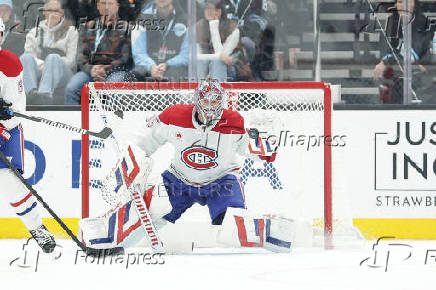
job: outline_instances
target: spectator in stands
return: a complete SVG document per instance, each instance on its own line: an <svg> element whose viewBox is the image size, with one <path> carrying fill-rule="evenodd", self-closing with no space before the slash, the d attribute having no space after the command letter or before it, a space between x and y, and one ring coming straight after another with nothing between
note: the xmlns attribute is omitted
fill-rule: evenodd
<svg viewBox="0 0 436 290"><path fill-rule="evenodd" d="M239 28L241 33L241 42L243 46L247 51L250 62L254 59L255 52L261 38L262 32L265 30L267 23L265 16L265 12L267 11L267 0L225 0L225 7L228 19L237 19Z"/></svg>
<svg viewBox="0 0 436 290"><path fill-rule="evenodd" d="M204 11L204 17L197 22L197 46L198 58L197 75L199 80L207 78L209 76L222 82L227 81L227 69L233 65L232 54L240 41L239 32L236 21L227 19L223 0L206 0Z"/></svg>
<svg viewBox="0 0 436 290"><path fill-rule="evenodd" d="M119 18L118 14L120 3L124 0L97 0L97 6L100 16L94 21L89 21L87 24L80 26L78 60L78 66L80 71L75 74L67 85L65 92L66 104L80 104L81 89L85 83L94 81L117 82L131 81L131 77L129 71L132 67L131 49L130 40L130 28L125 26L127 22L118 22Z"/></svg>
<svg viewBox="0 0 436 290"><path fill-rule="evenodd" d="M274 70L274 53L275 47L276 31L274 27L268 26L263 32L261 37L260 42L256 49L256 53L254 57L254 60L252 64L253 71L257 79L261 81L272 80L264 75L267 72Z"/></svg>
<svg viewBox="0 0 436 290"><path fill-rule="evenodd" d="M91 20L95 19L99 16L99 12L95 4L96 0L68 0L68 6L72 14L74 21L74 25L79 26L84 23ZM120 20L130 21L134 21L136 18L137 10L139 10L145 0L127 0L123 1L119 1L120 5L118 11L118 16Z"/></svg>
<svg viewBox="0 0 436 290"><path fill-rule="evenodd" d="M284 52L284 68L291 68L296 66L296 53L300 52L301 50L303 39L303 33L309 31L314 30L310 23L307 19L310 19L312 11L308 6L308 2L304 0L287 1L283 3L276 0L268 0L268 9L266 15L268 26L273 28L276 36L274 46L276 51ZM289 19L293 19L293 21L289 21Z"/></svg>
<svg viewBox="0 0 436 290"><path fill-rule="evenodd" d="M14 9L13 4L11 0L0 0L0 17L3 21L5 25L5 32L3 38L3 42L2 47L13 52L14 54L19 55L23 54L24 49L25 35L20 29L20 23L19 16L16 12L17 9Z"/></svg>
<svg viewBox="0 0 436 290"><path fill-rule="evenodd" d="M12 13L12 1L10 0L1 0L0 3L0 17L4 22L8 21Z"/></svg>
<svg viewBox="0 0 436 290"><path fill-rule="evenodd" d="M76 27L78 27L83 23L96 18L99 16L97 8L96 10L95 1L93 0L68 0L67 3L68 7L72 13L73 23Z"/></svg>
<svg viewBox="0 0 436 290"><path fill-rule="evenodd" d="M271 72L296 67L296 54L301 51L302 43L303 33L312 29L307 25L307 21L310 17L309 9L306 1L298 0L282 2L275 0L267 0L267 10L264 17L267 21L267 26L261 35L261 39L259 44L256 48L256 52L252 67L257 80L265 81L266 80L278 80L280 74ZM293 22L288 20L293 18Z"/></svg>
<svg viewBox="0 0 436 290"><path fill-rule="evenodd" d="M189 57L188 36L186 22L186 16L181 9L175 9L179 6L173 5L173 0L156 0L146 5L139 18L143 26L138 30L132 31L132 52L135 65L134 73L138 80L146 80L149 78L159 81L166 79L174 80L181 80L187 78Z"/></svg>
<svg viewBox="0 0 436 290"><path fill-rule="evenodd" d="M67 82L72 76L76 66L76 62L78 34L71 22L65 15L64 4L59 0L46 0L43 9L44 20L38 26L34 28L26 35L25 50L24 54L20 58L23 65L23 71L24 87L26 92L28 104L63 104L63 97L54 99L54 91L58 88L64 88Z"/></svg>
<svg viewBox="0 0 436 290"><path fill-rule="evenodd" d="M398 72L394 72L392 66L397 65L403 66L403 58L405 53L403 39L403 21L405 14L401 12L408 10L404 6L403 0L396 0L396 9L394 9L392 14L387 21L386 32L387 38L380 32L380 40L381 46L380 50L381 60L375 67L373 71L373 77L376 81L381 79L383 83L380 87L381 99L382 103L403 103L403 79ZM421 11L419 0L410 0L410 4L413 11L414 19L412 25L411 60L414 66L413 71L420 73L426 73L426 68L419 63L425 56L429 50L430 45L433 35L433 31L428 30L427 19ZM412 83L412 88L417 89Z"/></svg>

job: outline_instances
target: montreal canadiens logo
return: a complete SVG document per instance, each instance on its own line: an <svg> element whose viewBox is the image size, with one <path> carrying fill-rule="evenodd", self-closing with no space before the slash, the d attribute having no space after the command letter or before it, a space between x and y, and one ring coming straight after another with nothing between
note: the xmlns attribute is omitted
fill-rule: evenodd
<svg viewBox="0 0 436 290"><path fill-rule="evenodd" d="M215 161L218 155L216 151L205 147L199 146L193 146L189 147L182 151L181 156L182 161L189 167L195 169L199 170L203 170L213 168L219 164Z"/></svg>

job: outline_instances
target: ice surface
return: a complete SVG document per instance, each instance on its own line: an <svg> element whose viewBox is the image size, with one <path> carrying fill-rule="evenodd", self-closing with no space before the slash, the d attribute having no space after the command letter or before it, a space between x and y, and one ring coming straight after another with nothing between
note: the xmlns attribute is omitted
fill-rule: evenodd
<svg viewBox="0 0 436 290"><path fill-rule="evenodd" d="M326 250L319 248L296 248L289 254L277 254L267 253L261 250L247 250L240 254L231 249L199 249L192 255L170 255L145 261L165 264L146 265L143 258L148 251L144 248L131 249L116 262L107 257L104 262L85 258L81 252L77 253L77 248L73 242L66 240L58 240L62 248L58 248L57 256L38 253L38 247L32 242L23 248L24 240L0 240L0 290L31 289L57 290L72 289L146 289L200 289L204 290L215 289L309 289L336 290L373 289L394 290L411 289L416 290L435 289L436 258L436 242L386 241L382 242L373 250L373 242L369 242L363 248ZM139 264L127 265L127 258L131 263L135 257ZM377 250L377 258L374 263L374 256ZM38 256L38 266L34 266Z"/></svg>

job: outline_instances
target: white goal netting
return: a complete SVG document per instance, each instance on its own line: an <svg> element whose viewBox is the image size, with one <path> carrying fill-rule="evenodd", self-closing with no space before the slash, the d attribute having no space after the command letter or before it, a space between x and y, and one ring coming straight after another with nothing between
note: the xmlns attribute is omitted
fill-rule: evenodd
<svg viewBox="0 0 436 290"><path fill-rule="evenodd" d="M265 138L279 148L276 161L272 163L261 162L254 158L241 158L240 180L244 185L247 205L249 209L260 213L277 215L307 221L315 231L325 232L327 248L330 241L331 229L342 223L351 223L351 217L345 213L347 205L340 201L333 200L331 182L331 146L340 146L342 141L331 133L331 92L329 84L319 83L223 83L227 96L227 108L238 111L244 117L246 128L258 128L261 138ZM89 129L97 131L106 126L102 120L102 109L108 121L123 141L128 141L130 132L141 132L145 135L148 129L139 127L140 121L160 113L169 106L176 104L191 104L196 83L91 83L83 90L82 101L82 113L84 129L89 124ZM110 188L117 185L116 174L112 172L118 158L109 145L110 140L97 140L84 135L82 166L84 171L82 183L84 216L98 214L120 201ZM169 165L173 152L171 146L165 145L152 156L154 163L150 179L150 186L161 183L160 175ZM195 205L183 217L181 223L192 224L192 228L211 223L206 209ZM116 112L123 112L124 119L120 121L115 115ZM109 175L112 183L108 191L105 187ZM207 234L199 238L207 239ZM164 195L155 198L166 198Z"/></svg>

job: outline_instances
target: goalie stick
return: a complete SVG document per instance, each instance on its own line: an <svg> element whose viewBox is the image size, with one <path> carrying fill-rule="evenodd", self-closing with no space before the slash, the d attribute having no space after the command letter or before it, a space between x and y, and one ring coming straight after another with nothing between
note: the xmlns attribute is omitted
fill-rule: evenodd
<svg viewBox="0 0 436 290"><path fill-rule="evenodd" d="M71 238L77 245L80 249L88 255L92 256L109 255L117 255L125 253L123 247L116 247L108 249L98 249L87 247L80 242L79 240L72 232L68 227L58 216L42 198L37 192L23 177L19 172L11 163L0 150L0 158L8 167L12 171L16 177L18 177L25 186L32 194L43 206L56 221Z"/></svg>
<svg viewBox="0 0 436 290"><path fill-rule="evenodd" d="M149 212L143 198L141 197L141 193L140 186L136 184L132 184L133 180L127 177L126 172L123 172L123 176L125 180L127 189L129 190L130 196L133 201L135 208L142 226L146 233L147 239L149 240L153 253L163 253L165 252L163 244L155 227L153 223ZM103 121L106 126L108 125L108 120L103 110L100 100L96 97L95 102L101 117ZM119 156L121 153L120 147L117 140L113 134L110 135L113 144L113 148ZM123 111L116 111L115 115L121 119L123 119ZM92 83L88 83L90 91L96 91Z"/></svg>
<svg viewBox="0 0 436 290"><path fill-rule="evenodd" d="M49 120L44 118L40 117L31 116L9 110L6 110L9 115L23 118L36 122L41 122L48 125L55 127L64 129L78 133L85 134L104 139L108 138L112 133L112 129L108 127L103 128L100 132L95 132L80 128L70 125L56 121Z"/></svg>

